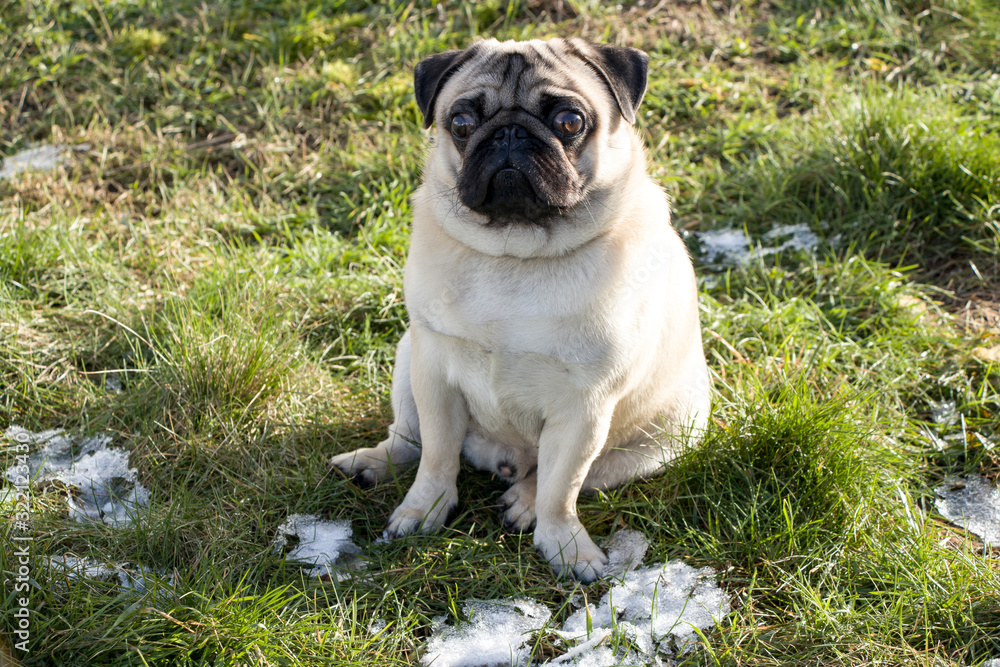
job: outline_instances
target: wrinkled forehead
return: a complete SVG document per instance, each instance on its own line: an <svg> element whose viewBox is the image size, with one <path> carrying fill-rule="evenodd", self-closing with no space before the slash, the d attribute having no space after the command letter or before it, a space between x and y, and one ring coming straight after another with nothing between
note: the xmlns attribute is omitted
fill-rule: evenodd
<svg viewBox="0 0 1000 667"><path fill-rule="evenodd" d="M441 108L446 110L457 100L475 100L488 118L501 110L517 108L532 110L543 108L547 99L560 98L575 100L582 107L589 107L598 102L597 95L603 96L607 102L613 104L601 79L573 47L566 43L556 46L548 42L534 41L517 43L500 43L491 48L482 48L482 52L468 61L449 81L442 93Z"/></svg>

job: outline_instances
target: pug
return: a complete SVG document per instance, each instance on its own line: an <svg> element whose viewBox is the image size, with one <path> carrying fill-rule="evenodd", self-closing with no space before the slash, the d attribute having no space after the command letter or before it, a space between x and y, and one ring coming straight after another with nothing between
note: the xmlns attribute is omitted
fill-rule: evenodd
<svg viewBox="0 0 1000 667"><path fill-rule="evenodd" d="M403 287L411 325L398 344L392 388L393 423L379 445L335 456L330 464L366 485L382 481L417 463L415 481L387 522L389 538L439 529L456 506L460 456L511 483L499 500L507 529L534 532L534 544L557 572L588 583L600 577L608 561L576 515L579 492L605 490L658 473L705 426L710 406L710 384L700 333L695 276L685 246L672 227L667 196L647 174L644 146L633 126L647 83L648 55L636 49L590 43L577 38L519 42L478 41L468 48L430 56L415 66L415 96L426 127L435 129L422 184L413 196L413 225Z"/></svg>

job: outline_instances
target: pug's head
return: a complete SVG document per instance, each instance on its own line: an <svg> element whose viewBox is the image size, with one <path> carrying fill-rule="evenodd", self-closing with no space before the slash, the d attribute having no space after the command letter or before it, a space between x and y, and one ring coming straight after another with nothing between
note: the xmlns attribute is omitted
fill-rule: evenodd
<svg viewBox="0 0 1000 667"><path fill-rule="evenodd" d="M425 58L415 68L415 94L427 127L437 126L437 138L429 157L423 193L447 231L460 240L486 253L525 256L559 254L601 232L614 216L607 208L621 197L635 168L646 171L642 148L631 127L646 88L648 55L636 49L594 44L578 39L514 42L480 41L463 51L450 51Z"/></svg>

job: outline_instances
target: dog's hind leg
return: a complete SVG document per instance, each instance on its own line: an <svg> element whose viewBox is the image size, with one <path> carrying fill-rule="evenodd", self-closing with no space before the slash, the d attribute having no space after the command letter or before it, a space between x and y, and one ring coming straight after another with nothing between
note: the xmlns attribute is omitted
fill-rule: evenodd
<svg viewBox="0 0 1000 667"><path fill-rule="evenodd" d="M583 485L583 491L588 493L613 489L635 479L647 478L662 473L666 466L687 447L696 443L703 432L707 421L709 404L707 394L696 408L687 408L684 426L661 419L651 423L628 443L606 448L592 464Z"/></svg>
<svg viewBox="0 0 1000 667"><path fill-rule="evenodd" d="M644 435L629 444L608 448L593 463L583 484L584 494L613 489L632 480L654 476L662 472L667 464L675 455L669 442L664 446L655 437Z"/></svg>
<svg viewBox="0 0 1000 667"><path fill-rule="evenodd" d="M410 359L411 355L410 332L406 331L398 344L393 375L392 402L394 422L388 429L388 437L374 447L360 449L331 457L329 464L363 485L372 485L391 477L396 471L408 468L418 462L421 454L417 444L420 439L419 421L410 381Z"/></svg>
<svg viewBox="0 0 1000 667"><path fill-rule="evenodd" d="M499 503L504 526L508 531L516 533L527 533L533 531L536 523L535 504L537 489L537 478L535 470L531 470L528 474L511 486L499 499Z"/></svg>

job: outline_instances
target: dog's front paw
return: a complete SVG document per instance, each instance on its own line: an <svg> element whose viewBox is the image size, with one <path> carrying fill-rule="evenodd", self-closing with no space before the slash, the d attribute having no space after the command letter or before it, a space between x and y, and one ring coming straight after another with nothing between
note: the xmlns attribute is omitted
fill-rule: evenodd
<svg viewBox="0 0 1000 667"><path fill-rule="evenodd" d="M392 467L387 453L382 449L376 447L372 448L364 448L334 456L330 458L328 464L330 468L337 469L360 486L365 488L370 487L392 476Z"/></svg>
<svg viewBox="0 0 1000 667"><path fill-rule="evenodd" d="M536 523L535 503L536 493L536 478L532 475L511 486L509 490L502 495L499 500L504 527L510 532L519 533L525 533L533 531Z"/></svg>
<svg viewBox="0 0 1000 667"><path fill-rule="evenodd" d="M394 539L419 532L428 533L436 531L446 522L451 512L457 505L457 489L418 489L416 483L409 491L403 502L395 510L390 517L385 532L386 537Z"/></svg>
<svg viewBox="0 0 1000 667"><path fill-rule="evenodd" d="M583 583L591 583L602 576L608 563L608 558L589 536L582 524L575 520L561 525L536 527L534 538L535 546L548 561L558 576L571 575Z"/></svg>

